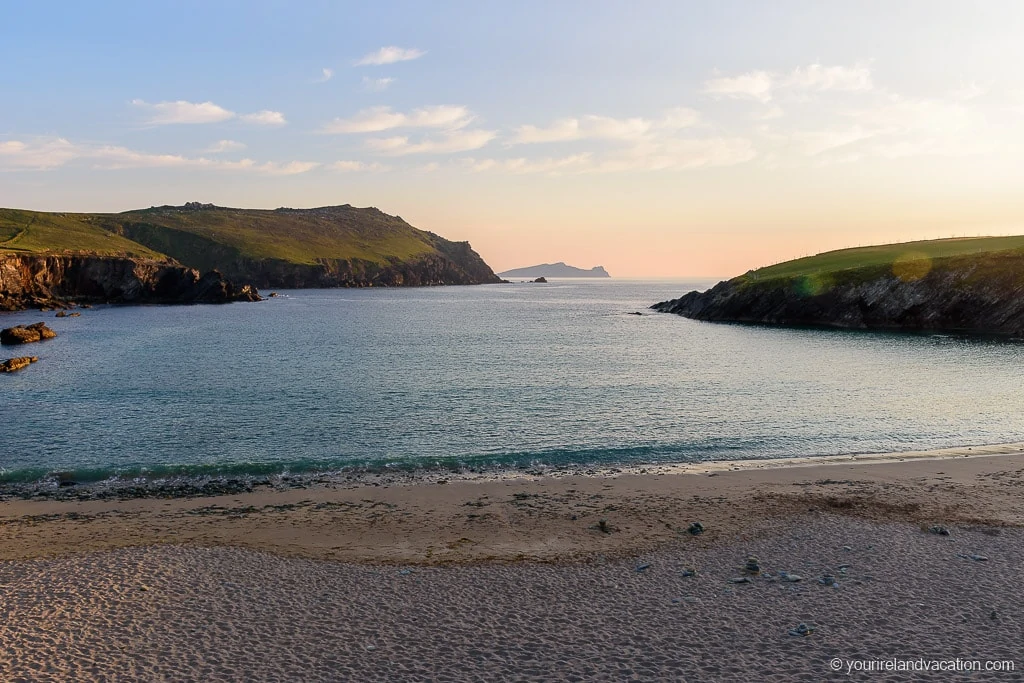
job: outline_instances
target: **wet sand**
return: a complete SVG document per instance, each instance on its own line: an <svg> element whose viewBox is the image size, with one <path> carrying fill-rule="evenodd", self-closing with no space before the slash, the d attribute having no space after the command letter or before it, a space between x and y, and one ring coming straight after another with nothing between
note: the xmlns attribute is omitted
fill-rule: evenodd
<svg viewBox="0 0 1024 683"><path fill-rule="evenodd" d="M336 483L302 489L268 490L216 498L77 501L5 501L0 507L0 680L828 680L830 659L899 658L1017 660L1017 672L958 674L966 680L1022 680L1020 582L1024 556L1024 453L1003 446L1004 455L950 453L882 462L834 461L783 467L723 466L700 472L649 472L603 476L530 477L351 487ZM840 673L835 680L938 680L953 674ZM735 583L749 554L758 556L762 572L747 583ZM807 637L788 634L801 622L815 629ZM780 570L799 574L799 583L781 581ZM686 529L697 520L707 531L694 537ZM817 583L828 573L839 587ZM941 524L950 536L928 532Z"/></svg>

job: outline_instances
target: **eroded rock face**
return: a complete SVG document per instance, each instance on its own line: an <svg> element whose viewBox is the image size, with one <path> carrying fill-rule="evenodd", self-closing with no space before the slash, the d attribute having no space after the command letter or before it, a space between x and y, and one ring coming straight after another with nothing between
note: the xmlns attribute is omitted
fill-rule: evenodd
<svg viewBox="0 0 1024 683"><path fill-rule="evenodd" d="M174 304L183 303L222 303L234 301L259 301L258 292L250 285L236 286L214 270L201 276L197 270L171 262L122 257L63 255L0 254L0 310L21 310L33 307L63 307L69 301L85 302Z"/></svg>
<svg viewBox="0 0 1024 683"><path fill-rule="evenodd" d="M1009 253L990 255L983 260L967 256L936 260L930 272L916 279L905 279L882 267L849 270L833 281L823 283L807 282L807 276L761 282L738 279L722 282L706 292L691 292L679 298L653 305L653 309L699 320L793 326L824 326L837 328L979 333L1019 337L1024 336L1024 255Z"/></svg>
<svg viewBox="0 0 1024 683"><path fill-rule="evenodd" d="M31 357L21 357L13 358L0 362L0 373L8 373L17 371L22 369L33 363L38 361L38 357L33 356Z"/></svg>
<svg viewBox="0 0 1024 683"><path fill-rule="evenodd" d="M42 322L26 326L17 326L0 330L0 343L7 345L13 345L37 342L46 339L51 339L57 337L56 333Z"/></svg>

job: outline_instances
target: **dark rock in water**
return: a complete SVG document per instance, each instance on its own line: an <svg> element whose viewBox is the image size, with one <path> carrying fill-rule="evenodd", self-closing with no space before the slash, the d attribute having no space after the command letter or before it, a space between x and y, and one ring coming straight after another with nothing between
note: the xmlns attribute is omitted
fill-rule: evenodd
<svg viewBox="0 0 1024 683"><path fill-rule="evenodd" d="M68 317L67 316L68 314L64 311L63 310L56 313L55 317L60 318Z"/></svg>
<svg viewBox="0 0 1024 683"><path fill-rule="evenodd" d="M546 278L542 276L543 277L539 277L532 281L534 283L546 283L548 282Z"/></svg>
<svg viewBox="0 0 1024 683"><path fill-rule="evenodd" d="M755 575L760 574L761 570L759 563L759 559L755 556L749 556L746 560L744 567L744 571L749 574L753 574Z"/></svg>
<svg viewBox="0 0 1024 683"><path fill-rule="evenodd" d="M0 362L0 373L5 373L14 372L22 369L33 363L38 361L38 357L16 357Z"/></svg>
<svg viewBox="0 0 1024 683"><path fill-rule="evenodd" d="M696 569L692 568L685 568L680 571L680 576L688 578L693 577L697 575Z"/></svg>
<svg viewBox="0 0 1024 683"><path fill-rule="evenodd" d="M10 345L23 344L37 342L46 339L51 339L57 336L55 332L46 326L42 321L28 326L19 326L3 329L0 333L0 343Z"/></svg>
<svg viewBox="0 0 1024 683"><path fill-rule="evenodd" d="M734 577L730 579L730 583L737 584L747 584L752 583L752 579L748 576L742 576L740 577Z"/></svg>
<svg viewBox="0 0 1024 683"><path fill-rule="evenodd" d="M272 292L269 294L269 298L275 298L279 296L277 292Z"/></svg>
<svg viewBox="0 0 1024 683"><path fill-rule="evenodd" d="M938 525L929 527L929 532L933 534L945 536L949 536L950 532L944 526Z"/></svg>
<svg viewBox="0 0 1024 683"><path fill-rule="evenodd" d="M703 525L699 522L693 522L689 525L688 532L692 535L698 535L702 534L705 530Z"/></svg>

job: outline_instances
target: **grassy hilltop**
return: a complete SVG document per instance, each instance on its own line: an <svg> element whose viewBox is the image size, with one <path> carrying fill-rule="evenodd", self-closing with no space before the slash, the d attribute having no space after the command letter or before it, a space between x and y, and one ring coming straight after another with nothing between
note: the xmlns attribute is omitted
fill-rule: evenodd
<svg viewBox="0 0 1024 683"><path fill-rule="evenodd" d="M203 271L217 269L234 279L258 281L262 286L358 286L373 284L467 284L499 280L467 243L455 243L412 226L399 217L388 215L375 208L357 208L349 205L304 209L252 210L191 203L180 207L164 206L113 214L49 213L0 208L0 253L118 256L175 261Z"/></svg>
<svg viewBox="0 0 1024 683"><path fill-rule="evenodd" d="M993 256L1016 252L1024 255L1024 236L953 238L843 249L789 261L751 271L736 280L752 282L809 277L855 275L857 271L884 269L900 271L905 268L909 270L916 261L922 267L927 260L931 266L942 265L944 259L967 256L980 265Z"/></svg>
<svg viewBox="0 0 1024 683"><path fill-rule="evenodd" d="M785 325L804 325L872 329L959 331L1024 336L1024 236L933 240L838 250L757 269L722 283L705 292L691 292L679 298L656 304L651 308L700 320Z"/></svg>

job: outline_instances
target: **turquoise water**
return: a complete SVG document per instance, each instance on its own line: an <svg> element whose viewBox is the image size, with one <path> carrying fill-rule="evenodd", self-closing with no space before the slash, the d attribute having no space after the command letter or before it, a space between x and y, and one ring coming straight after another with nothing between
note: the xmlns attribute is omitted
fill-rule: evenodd
<svg viewBox="0 0 1024 683"><path fill-rule="evenodd" d="M115 474L292 472L352 467L642 463L730 458L757 458L892 451L1024 440L1024 343L954 337L779 329L701 323L647 311L646 306L711 282L562 280L546 285L524 284L412 289L283 291L281 297L256 304L178 307L105 307L84 311L81 318L54 319L52 313L27 312L0 316L2 326L46 320L61 336L30 348L42 361L21 372L0 377L0 479L30 481L55 471L73 471L81 479L99 479Z"/></svg>

